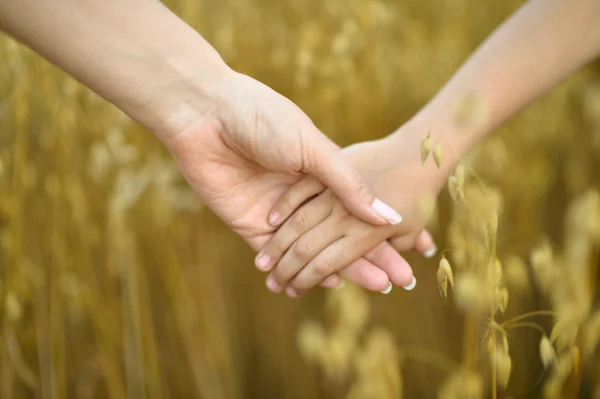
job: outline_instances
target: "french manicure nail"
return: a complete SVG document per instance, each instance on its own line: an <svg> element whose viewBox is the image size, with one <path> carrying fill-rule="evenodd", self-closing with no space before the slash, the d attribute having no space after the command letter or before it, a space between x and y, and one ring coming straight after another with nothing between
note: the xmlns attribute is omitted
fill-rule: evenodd
<svg viewBox="0 0 600 399"><path fill-rule="evenodd" d="M413 278L410 284L406 286L403 287L405 290L410 291L414 289L416 285L417 281L415 277L413 275Z"/></svg>
<svg viewBox="0 0 600 399"><path fill-rule="evenodd" d="M388 282L388 284L387 288L379 292L383 293L381 294L386 294L390 293L393 287L392 283L390 282Z"/></svg>
<svg viewBox="0 0 600 399"><path fill-rule="evenodd" d="M269 256L265 254L259 253L256 259L255 263L257 267L261 270L265 271L267 270L271 260Z"/></svg>
<svg viewBox="0 0 600 399"><path fill-rule="evenodd" d="M424 256L427 258L432 258L437 252L437 247L434 243L431 248L424 252Z"/></svg>
<svg viewBox="0 0 600 399"><path fill-rule="evenodd" d="M281 287L277 283L272 277L268 277L266 281L266 285L268 289L272 292L276 293L280 293L281 291Z"/></svg>
<svg viewBox="0 0 600 399"><path fill-rule="evenodd" d="M378 199L375 199L372 205L372 208L375 213L388 222L393 225L397 225L402 221L402 217L393 209L389 206Z"/></svg>
<svg viewBox="0 0 600 399"><path fill-rule="evenodd" d="M344 288L345 284L345 281L342 280L340 284L336 287L336 289L340 289Z"/></svg>
<svg viewBox="0 0 600 399"><path fill-rule="evenodd" d="M273 226L275 226L279 219L280 215L280 213L278 212L273 212L269 217L269 223Z"/></svg>

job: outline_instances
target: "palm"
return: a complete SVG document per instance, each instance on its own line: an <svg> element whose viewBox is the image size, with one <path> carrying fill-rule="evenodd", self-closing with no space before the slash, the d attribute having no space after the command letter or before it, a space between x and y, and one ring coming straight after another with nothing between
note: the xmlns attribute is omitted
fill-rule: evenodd
<svg viewBox="0 0 600 399"><path fill-rule="evenodd" d="M191 131L178 137L176 157L180 170L192 188L203 201L210 208L235 232L243 238L257 251L266 242L275 229L268 224L267 216L275 203L291 185L297 181L299 177L271 171L256 163L249 161L230 149L221 138L216 129L212 129L209 123L198 131Z"/></svg>

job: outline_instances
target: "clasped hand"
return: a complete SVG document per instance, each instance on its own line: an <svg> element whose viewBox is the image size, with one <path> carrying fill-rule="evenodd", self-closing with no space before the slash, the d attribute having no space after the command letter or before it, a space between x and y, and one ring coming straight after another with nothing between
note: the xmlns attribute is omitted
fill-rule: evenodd
<svg viewBox="0 0 600 399"><path fill-rule="evenodd" d="M413 249L430 255L436 249L429 234L423 231L424 221L417 217L415 204L418 197L428 191L432 193L437 189L432 185L425 185L422 173L431 173L427 167L421 167L418 157L419 132L399 132L383 140L355 145L342 152L315 127L307 116L289 100L249 77L235 73L213 92L211 102L221 105L163 140L173 155L182 173L198 196L235 232L255 250L261 250L255 261L259 270L270 271L266 284L273 292L285 290L293 298L302 295L315 286L336 287L342 283L342 277L370 290L389 291L392 283L399 286L415 286L411 268L398 252ZM382 202L389 203L405 217L402 222L394 225L396 214ZM372 192L376 192L383 201L373 199Z"/></svg>

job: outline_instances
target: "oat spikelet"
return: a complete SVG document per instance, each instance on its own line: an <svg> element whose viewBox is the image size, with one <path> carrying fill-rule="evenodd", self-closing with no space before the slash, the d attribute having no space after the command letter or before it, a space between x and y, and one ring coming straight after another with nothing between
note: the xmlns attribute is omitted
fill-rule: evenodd
<svg viewBox="0 0 600 399"><path fill-rule="evenodd" d="M496 311L502 313L506 311L508 304L509 298L509 294L507 289L505 288L501 288L496 291Z"/></svg>
<svg viewBox="0 0 600 399"><path fill-rule="evenodd" d="M548 368L553 362L556 356L554 349L551 342L545 334L540 341L540 356L543 364L545 368Z"/></svg>
<svg viewBox="0 0 600 399"><path fill-rule="evenodd" d="M439 266L437 273L438 289L439 287L440 294L443 299L447 299L448 282L453 289L454 287L454 279L452 270L450 264L447 259L443 256L440 261Z"/></svg>
<svg viewBox="0 0 600 399"><path fill-rule="evenodd" d="M512 362L510 357L508 353L502 350L497 350L493 359L496 363L496 373L497 379L499 386L505 389L508 385L511 373L512 366Z"/></svg>
<svg viewBox="0 0 600 399"><path fill-rule="evenodd" d="M456 177L453 175L449 177L448 184L448 190L451 197L453 201L457 204L459 203L459 199L460 197L459 192L459 188L458 183Z"/></svg>
<svg viewBox="0 0 600 399"><path fill-rule="evenodd" d="M421 142L421 146L420 150L421 154L421 160L422 164L424 164L429 156L432 146L432 141L430 137L430 133L429 132L425 139Z"/></svg>
<svg viewBox="0 0 600 399"><path fill-rule="evenodd" d="M557 374L562 378L565 379L571 374L574 368L576 359L575 356L578 356L572 351L567 351L569 352L564 352L559 355L556 360L555 366Z"/></svg>
<svg viewBox="0 0 600 399"><path fill-rule="evenodd" d="M438 170L441 166L443 159L443 150L442 146L440 142L438 142L433 150L433 156L435 163L438 168Z"/></svg>
<svg viewBox="0 0 600 399"><path fill-rule="evenodd" d="M573 323L559 321L555 326L552 331L550 337L551 342L556 343L557 349L561 351L566 348L574 345L577 338L578 332L578 326Z"/></svg>
<svg viewBox="0 0 600 399"><path fill-rule="evenodd" d="M454 176L456 176L458 187L462 188L463 186L464 188L465 176L465 168L462 162L457 165L457 166L454 173Z"/></svg>

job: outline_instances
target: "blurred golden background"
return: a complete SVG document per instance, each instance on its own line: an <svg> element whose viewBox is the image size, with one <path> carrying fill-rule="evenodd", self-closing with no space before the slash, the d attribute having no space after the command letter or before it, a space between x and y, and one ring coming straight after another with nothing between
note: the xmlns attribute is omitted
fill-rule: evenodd
<svg viewBox="0 0 600 399"><path fill-rule="evenodd" d="M484 194L476 210L454 205L446 191L440 196L431 228L441 249L452 248L448 254L462 298L472 299L460 279L461 263L470 258L469 237L478 237L481 218L499 215L497 234L493 231L493 248L503 266L502 289L511 293L507 310L492 323L452 298L441 300L437 279L439 256L431 261L408 255L420 284L414 292L395 289L388 295L366 293L351 286L335 292L315 291L299 302L269 293L253 263L253 252L198 202L157 140L100 98L13 40L0 39L0 296L1 300L0 391L1 398L371 398L490 398L493 385L498 385L498 398L600 398L597 339L600 334L600 316L591 309L598 303L595 244L600 231L600 161L600 67L593 65L578 73L477 147L466 161L469 175L477 176L477 186L464 187L468 198L484 185L496 200L488 208ZM297 103L335 142L345 145L388 135L421 108L486 36L520 5L522 1L464 0L171 0L166 3L208 39L234 69L257 78ZM492 351L510 346L489 371L486 344L493 331ZM546 371L542 363L549 356L544 333L556 347ZM502 324L506 320L539 310L552 310ZM511 378L503 390L507 366Z"/></svg>

